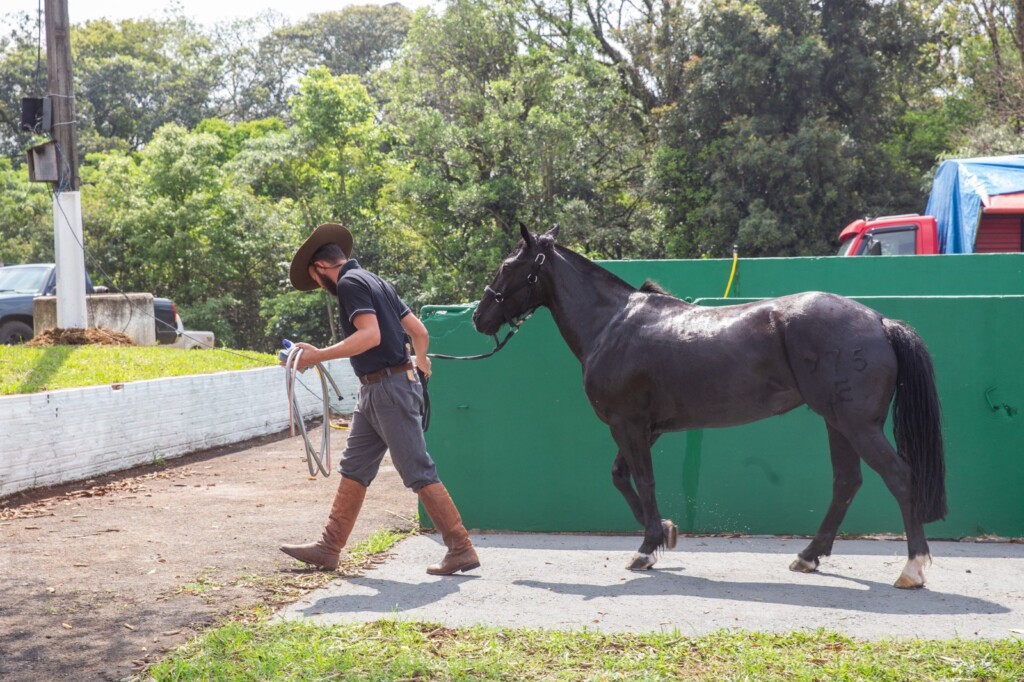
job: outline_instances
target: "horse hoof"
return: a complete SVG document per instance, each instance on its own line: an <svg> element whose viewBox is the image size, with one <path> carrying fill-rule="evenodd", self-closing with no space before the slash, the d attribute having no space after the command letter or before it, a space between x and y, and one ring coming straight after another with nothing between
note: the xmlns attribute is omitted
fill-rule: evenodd
<svg viewBox="0 0 1024 682"><path fill-rule="evenodd" d="M650 569L656 562L654 555L645 554L637 552L633 557L631 561L627 566L627 570L637 571Z"/></svg>
<svg viewBox="0 0 1024 682"><path fill-rule="evenodd" d="M668 549L673 549L677 546L678 530L675 524L669 519L662 519L662 527L665 538L664 541L664 547Z"/></svg>
<svg viewBox="0 0 1024 682"><path fill-rule="evenodd" d="M921 555L912 559L909 559L897 581L893 584L896 588L905 589L918 589L923 587L925 583L924 570L924 566L930 563L930 556L926 555Z"/></svg>
<svg viewBox="0 0 1024 682"><path fill-rule="evenodd" d="M789 569L794 572L811 573L817 571L820 563L818 559L815 559L813 563L806 560L799 556L790 564Z"/></svg>
<svg viewBox="0 0 1024 682"><path fill-rule="evenodd" d="M923 582L917 582L912 578L902 574L901 575L894 584L894 587L902 589L918 589L923 588L924 584Z"/></svg>

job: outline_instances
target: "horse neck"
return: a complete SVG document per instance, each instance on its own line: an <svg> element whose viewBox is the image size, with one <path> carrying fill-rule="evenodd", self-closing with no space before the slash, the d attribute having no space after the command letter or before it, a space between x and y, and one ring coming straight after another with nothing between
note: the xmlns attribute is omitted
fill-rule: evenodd
<svg viewBox="0 0 1024 682"><path fill-rule="evenodd" d="M626 304L630 295L637 291L624 281L591 261L562 247L556 247L548 282L549 293L547 305L560 332L571 350L581 361L597 338Z"/></svg>

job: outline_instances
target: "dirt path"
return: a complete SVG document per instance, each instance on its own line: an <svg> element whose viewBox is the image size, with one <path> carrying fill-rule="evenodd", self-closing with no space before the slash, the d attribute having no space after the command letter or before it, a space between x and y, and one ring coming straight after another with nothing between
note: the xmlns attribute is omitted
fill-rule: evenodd
<svg viewBox="0 0 1024 682"><path fill-rule="evenodd" d="M0 678L8 682L36 680L119 680L131 675L219 619L260 605L292 600L308 588L329 582L328 574L306 571L276 549L280 543L313 540L318 536L339 479L336 472L328 479L309 477L300 438L271 437L173 460L162 466L150 466L73 485L0 499ZM382 529L411 527L416 511L416 497L406 490L387 459L370 491L349 543L351 547ZM332 452L340 455L347 431L332 431Z"/></svg>

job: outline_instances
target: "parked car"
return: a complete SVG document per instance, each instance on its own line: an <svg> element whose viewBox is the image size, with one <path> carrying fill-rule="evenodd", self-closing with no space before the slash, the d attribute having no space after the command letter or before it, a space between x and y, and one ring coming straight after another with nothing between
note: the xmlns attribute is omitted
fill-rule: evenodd
<svg viewBox="0 0 1024 682"><path fill-rule="evenodd" d="M0 344L15 344L30 340L34 335L33 317L34 313L34 299L39 296L53 296L56 292L56 265L44 264L10 265L0 267ZM174 344L178 337L178 317L175 304L167 298L154 298L155 331L158 344ZM95 287L86 273L86 294L107 293L106 287Z"/></svg>
<svg viewBox="0 0 1024 682"><path fill-rule="evenodd" d="M172 343L168 345L173 348L179 348L185 350L202 349L215 348L215 334L211 331L197 331L185 329L180 316L176 315L177 339Z"/></svg>

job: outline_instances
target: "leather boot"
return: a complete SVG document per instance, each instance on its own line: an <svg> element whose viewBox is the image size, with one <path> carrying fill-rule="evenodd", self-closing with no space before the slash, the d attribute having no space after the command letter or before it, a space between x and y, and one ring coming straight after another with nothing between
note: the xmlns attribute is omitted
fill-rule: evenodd
<svg viewBox="0 0 1024 682"><path fill-rule="evenodd" d="M355 523L365 497L366 487L352 479L342 477L334 499L328 521L319 541L302 545L282 545L279 550L300 561L318 567L333 570L337 568L341 549L346 543Z"/></svg>
<svg viewBox="0 0 1024 682"><path fill-rule="evenodd" d="M437 575L449 575L459 571L467 571L480 567L480 562L457 509L449 494L443 484L435 483L424 487L419 492L419 496L429 516L441 534L448 551L440 564L431 565L426 569L428 574Z"/></svg>

